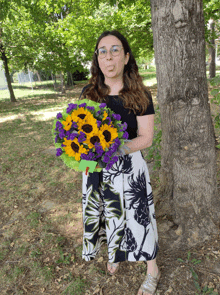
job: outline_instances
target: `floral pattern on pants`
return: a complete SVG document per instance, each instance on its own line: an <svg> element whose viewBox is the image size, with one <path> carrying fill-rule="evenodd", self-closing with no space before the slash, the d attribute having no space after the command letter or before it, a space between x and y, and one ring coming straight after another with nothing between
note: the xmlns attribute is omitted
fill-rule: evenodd
<svg viewBox="0 0 220 295"><path fill-rule="evenodd" d="M155 259L159 248L158 243L158 237L153 197L147 165L140 151L138 151L118 158L120 159L114 164L110 170L103 169L100 173L96 172L86 175L83 171L83 182L82 186L83 194L83 199L82 203L83 211L83 223L84 227L83 240L83 250L82 257L87 261L94 259L99 250L102 242L106 241L108 246L108 256L110 262L129 261L143 261Z"/></svg>

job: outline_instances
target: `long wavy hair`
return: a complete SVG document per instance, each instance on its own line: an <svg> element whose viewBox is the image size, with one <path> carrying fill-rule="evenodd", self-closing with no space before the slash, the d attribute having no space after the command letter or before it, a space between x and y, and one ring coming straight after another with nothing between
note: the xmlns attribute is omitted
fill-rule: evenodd
<svg viewBox="0 0 220 295"><path fill-rule="evenodd" d="M98 39L96 44L95 51L97 50L100 40L108 35L112 35L118 38L122 43L125 55L129 52L129 59L128 63L124 66L123 81L123 87L119 93L119 97L122 98L124 107L128 109L133 110L136 115L137 110L142 115L146 110L149 104L150 91L148 89L143 83L142 79L138 72L138 67L127 40L122 34L115 30L111 31L106 31L102 33ZM89 85L84 91L82 95L87 98L94 101L99 102L107 101L107 97L110 92L110 87L104 83L104 76L99 66L97 54L94 52L92 61L91 72L92 77L90 78Z"/></svg>

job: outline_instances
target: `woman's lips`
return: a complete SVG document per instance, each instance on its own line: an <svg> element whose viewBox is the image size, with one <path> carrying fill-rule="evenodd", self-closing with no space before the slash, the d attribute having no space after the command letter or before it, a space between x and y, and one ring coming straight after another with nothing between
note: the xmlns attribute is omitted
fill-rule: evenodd
<svg viewBox="0 0 220 295"><path fill-rule="evenodd" d="M108 71L110 71L114 70L114 65L111 65L107 66Z"/></svg>

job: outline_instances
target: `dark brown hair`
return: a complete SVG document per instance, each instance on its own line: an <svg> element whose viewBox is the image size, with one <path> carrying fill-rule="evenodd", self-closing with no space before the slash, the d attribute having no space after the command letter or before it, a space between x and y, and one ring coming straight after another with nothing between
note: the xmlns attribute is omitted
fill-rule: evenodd
<svg viewBox="0 0 220 295"><path fill-rule="evenodd" d="M149 104L150 91L148 89L143 83L142 79L138 72L138 67L135 60L128 42L124 36L114 29L113 31L106 31L102 33L98 39L96 44L95 51L98 47L100 40L108 35L112 35L118 38L122 43L125 55L129 52L129 59L128 63L124 67L123 79L123 83L124 87L119 93L119 95L123 100L124 107L133 110L136 115L137 110L142 114L145 112ZM82 96L94 101L101 102L106 101L106 97L110 92L110 87L104 83L104 76L99 66L98 61L97 54L94 52L92 61L91 72L92 77L90 78L89 85L84 91Z"/></svg>

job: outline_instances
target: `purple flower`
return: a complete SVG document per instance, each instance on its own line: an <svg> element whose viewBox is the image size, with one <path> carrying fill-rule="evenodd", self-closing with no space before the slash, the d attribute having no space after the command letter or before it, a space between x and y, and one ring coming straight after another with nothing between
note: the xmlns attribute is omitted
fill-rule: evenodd
<svg viewBox="0 0 220 295"><path fill-rule="evenodd" d="M96 121L97 123L98 128L101 126L102 122L98 120Z"/></svg>
<svg viewBox="0 0 220 295"><path fill-rule="evenodd" d="M118 145L117 144L113 144L111 148L111 155L115 152L117 151Z"/></svg>
<svg viewBox="0 0 220 295"><path fill-rule="evenodd" d="M103 161L103 162L108 163L110 159L110 157L106 155L105 154Z"/></svg>
<svg viewBox="0 0 220 295"><path fill-rule="evenodd" d="M74 133L70 134L70 135L68 139L73 140L75 139L73 138L76 138L78 134L77 133Z"/></svg>
<svg viewBox="0 0 220 295"><path fill-rule="evenodd" d="M99 111L98 110L96 114L97 116L101 114L101 110L100 110Z"/></svg>
<svg viewBox="0 0 220 295"><path fill-rule="evenodd" d="M87 109L91 111L94 111L96 109L92 106L87 106Z"/></svg>
<svg viewBox="0 0 220 295"><path fill-rule="evenodd" d="M92 152L89 152L88 155L88 160L92 160L95 156L96 155Z"/></svg>
<svg viewBox="0 0 220 295"><path fill-rule="evenodd" d="M86 140L86 136L84 132L81 131L79 136L78 139L79 144L80 143Z"/></svg>
<svg viewBox="0 0 220 295"><path fill-rule="evenodd" d="M101 108L102 108L106 107L106 103L102 103L98 106Z"/></svg>
<svg viewBox="0 0 220 295"><path fill-rule="evenodd" d="M108 164L105 169L108 170L110 170L112 166L111 164Z"/></svg>
<svg viewBox="0 0 220 295"><path fill-rule="evenodd" d="M121 141L117 138L115 139L115 143L117 146L121 145Z"/></svg>
<svg viewBox="0 0 220 295"><path fill-rule="evenodd" d="M82 153L81 155L81 159L85 160L89 160L89 156L87 155Z"/></svg>
<svg viewBox="0 0 220 295"><path fill-rule="evenodd" d="M64 131L63 128L59 134L59 137L62 139L66 136Z"/></svg>
<svg viewBox="0 0 220 295"><path fill-rule="evenodd" d="M57 135L55 138L55 143L57 143L58 137Z"/></svg>
<svg viewBox="0 0 220 295"><path fill-rule="evenodd" d="M57 157L62 155L63 152L61 148L56 149L56 152L57 150L56 155Z"/></svg>
<svg viewBox="0 0 220 295"><path fill-rule="evenodd" d="M67 146L66 145L65 146L62 142L61 146L63 147Z"/></svg>
<svg viewBox="0 0 220 295"><path fill-rule="evenodd" d="M119 121L121 118L120 114L112 114L112 116L114 119Z"/></svg>
<svg viewBox="0 0 220 295"><path fill-rule="evenodd" d="M55 130L57 130L62 131L60 129L64 128L63 127L62 123L58 121L56 122L56 126Z"/></svg>
<svg viewBox="0 0 220 295"><path fill-rule="evenodd" d="M73 104L72 103L68 104L68 106L66 110L66 113L70 113L72 110L77 108L77 104Z"/></svg>
<svg viewBox="0 0 220 295"><path fill-rule="evenodd" d="M81 108L82 106L82 108L86 107L86 103L82 103L84 104L81 104L77 107Z"/></svg>
<svg viewBox="0 0 220 295"><path fill-rule="evenodd" d="M129 135L127 131L125 131L122 137L122 138L127 139L129 138Z"/></svg>
<svg viewBox="0 0 220 295"><path fill-rule="evenodd" d="M111 118L109 117L107 117L106 120L109 120L108 125L112 124L111 123Z"/></svg>
<svg viewBox="0 0 220 295"><path fill-rule="evenodd" d="M123 131L125 131L126 130L128 125L126 124L128 123L124 122L123 127Z"/></svg>
<svg viewBox="0 0 220 295"><path fill-rule="evenodd" d="M57 113L56 119L57 118L58 119L62 119L62 113L61 112Z"/></svg>
<svg viewBox="0 0 220 295"><path fill-rule="evenodd" d="M71 128L75 128L74 129L78 128L78 126L76 122L72 122Z"/></svg>
<svg viewBox="0 0 220 295"><path fill-rule="evenodd" d="M118 156L113 156L115 157L112 157L111 162L112 160L113 164L118 161Z"/></svg>
<svg viewBox="0 0 220 295"><path fill-rule="evenodd" d="M113 153L117 150L117 147L115 151L113 151L113 149L110 150L105 153L105 155L109 156L110 157L111 157Z"/></svg>

